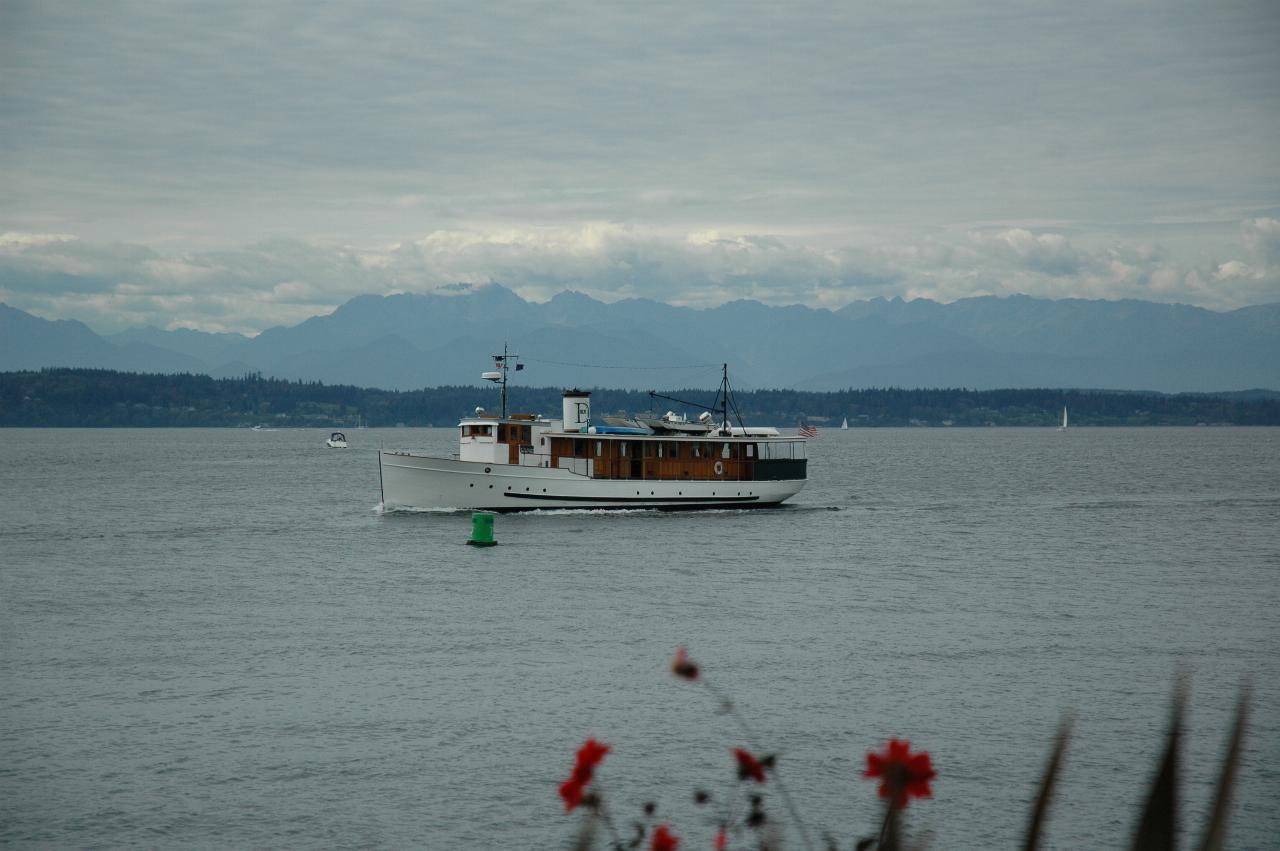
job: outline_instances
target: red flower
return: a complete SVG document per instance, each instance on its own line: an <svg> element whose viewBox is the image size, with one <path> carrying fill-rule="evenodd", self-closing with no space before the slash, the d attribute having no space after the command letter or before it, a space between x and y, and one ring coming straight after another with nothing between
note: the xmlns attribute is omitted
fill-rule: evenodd
<svg viewBox="0 0 1280 851"><path fill-rule="evenodd" d="M893 808L902 808L906 806L910 797L931 797L929 781L936 777L929 755L926 751L911 755L909 741L893 738L882 753L867 752L867 768L863 775L867 778L882 778L878 791L879 797L892 800Z"/></svg>
<svg viewBox="0 0 1280 851"><path fill-rule="evenodd" d="M764 765L745 749L737 748L733 752L738 764L738 774L740 780L754 779L757 783L764 783L766 779Z"/></svg>
<svg viewBox="0 0 1280 851"><path fill-rule="evenodd" d="M724 827L720 827L715 837L713 845L714 851L726 851L727 847L727 835Z"/></svg>
<svg viewBox="0 0 1280 851"><path fill-rule="evenodd" d="M650 851L677 851L679 843L679 839L672 833L667 825L658 825L653 834L650 849Z"/></svg>
<svg viewBox="0 0 1280 851"><path fill-rule="evenodd" d="M697 665L689 661L684 646L679 646L676 652L676 656L672 664L672 671L677 676L692 681L697 679L699 675L699 669Z"/></svg>
<svg viewBox="0 0 1280 851"><path fill-rule="evenodd" d="M608 746L590 737L578 751L576 755L575 765L570 777L559 788L559 793L565 802L566 812L572 811L583 801L585 788L592 782L594 769L612 749Z"/></svg>

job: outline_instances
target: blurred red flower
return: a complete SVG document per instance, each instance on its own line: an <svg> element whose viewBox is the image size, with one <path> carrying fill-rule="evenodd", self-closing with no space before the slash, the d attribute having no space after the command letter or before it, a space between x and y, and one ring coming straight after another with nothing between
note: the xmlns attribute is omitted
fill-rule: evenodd
<svg viewBox="0 0 1280 851"><path fill-rule="evenodd" d="M679 839L671 832L667 825L658 825L653 834L650 849L653 851L677 851L679 843Z"/></svg>
<svg viewBox="0 0 1280 851"><path fill-rule="evenodd" d="M893 808L904 808L911 797L931 797L929 781L936 777L929 754L922 751L911 755L909 741L892 738L882 753L867 752L867 768L863 774L864 778L881 778L881 783L878 790L879 797L892 800Z"/></svg>
<svg viewBox="0 0 1280 851"><path fill-rule="evenodd" d="M752 779L759 783L764 783L766 779L764 765L745 749L738 748L733 751L737 761L739 779L743 780Z"/></svg>
<svg viewBox="0 0 1280 851"><path fill-rule="evenodd" d="M689 680L696 680L699 675L699 668L688 659L686 650L683 646L679 646L676 652L676 656L672 664L672 671L677 676Z"/></svg>
<svg viewBox="0 0 1280 851"><path fill-rule="evenodd" d="M564 799L566 812L572 811L583 801L585 789L593 779L594 769L610 751L611 747L590 737L577 752L574 767L570 777L559 788L559 794Z"/></svg>
<svg viewBox="0 0 1280 851"><path fill-rule="evenodd" d="M726 851L727 847L727 835L724 827L721 827L717 832L714 840L713 847L714 851Z"/></svg>

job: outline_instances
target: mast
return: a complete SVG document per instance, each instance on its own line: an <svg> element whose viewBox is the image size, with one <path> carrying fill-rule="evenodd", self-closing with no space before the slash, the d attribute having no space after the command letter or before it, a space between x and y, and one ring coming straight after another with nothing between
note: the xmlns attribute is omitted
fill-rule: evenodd
<svg viewBox="0 0 1280 851"><path fill-rule="evenodd" d="M727 363L722 363L722 411L723 417L722 434L726 435L731 434L731 430L728 417L729 399L729 387L727 373Z"/></svg>
<svg viewBox="0 0 1280 851"><path fill-rule="evenodd" d="M501 411L500 418L504 420L507 418L507 389L509 365L511 360L516 360L516 371L522 369L518 362L519 354L508 354L508 344L504 341L503 353L492 355L499 375L495 380L500 384L501 392Z"/></svg>
<svg viewBox="0 0 1280 851"><path fill-rule="evenodd" d="M504 340L504 345L503 354L501 362L502 366L501 370L503 375L501 385L501 413L500 418L505 420L507 416L507 379L508 381L506 356L507 354L507 344Z"/></svg>
<svg viewBox="0 0 1280 851"><path fill-rule="evenodd" d="M713 415L717 413L722 413L722 422L718 429L720 435L729 436L732 432L728 416L730 391L727 374L727 363L723 363L722 368L722 381L721 386L714 401L719 403L720 407L711 406L685 400L659 393L652 389L647 392L651 399L665 399L693 407L699 408ZM739 414L739 421L741 425L741 418Z"/></svg>

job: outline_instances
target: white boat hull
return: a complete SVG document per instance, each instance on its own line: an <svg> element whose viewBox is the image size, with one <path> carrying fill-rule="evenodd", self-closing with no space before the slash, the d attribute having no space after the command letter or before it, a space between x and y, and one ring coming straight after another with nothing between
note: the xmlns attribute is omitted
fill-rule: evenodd
<svg viewBox="0 0 1280 851"><path fill-rule="evenodd" d="M800 491L806 482L802 479L770 481L681 481L592 478L563 469L454 460L410 453L380 452L379 456L384 510L407 509L471 509L510 511L556 508L649 508L672 509L741 508L777 505Z"/></svg>

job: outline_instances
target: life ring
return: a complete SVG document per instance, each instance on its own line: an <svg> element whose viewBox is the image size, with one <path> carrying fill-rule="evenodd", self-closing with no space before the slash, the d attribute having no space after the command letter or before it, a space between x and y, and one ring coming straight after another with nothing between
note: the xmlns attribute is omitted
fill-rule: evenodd
<svg viewBox="0 0 1280 851"><path fill-rule="evenodd" d="M717 476L724 475L724 465L722 461L716 461L714 465L714 471Z"/></svg>

